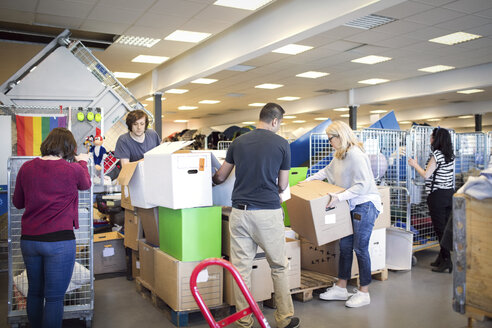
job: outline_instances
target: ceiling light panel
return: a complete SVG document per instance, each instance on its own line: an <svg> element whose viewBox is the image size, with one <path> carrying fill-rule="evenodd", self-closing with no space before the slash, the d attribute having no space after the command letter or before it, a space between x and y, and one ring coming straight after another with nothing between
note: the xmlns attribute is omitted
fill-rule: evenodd
<svg viewBox="0 0 492 328"><path fill-rule="evenodd" d="M165 40L176 41L193 43L197 43L205 39L211 35L210 33L197 32L191 31L180 30L176 30L176 31L168 35L165 39Z"/></svg>
<svg viewBox="0 0 492 328"><path fill-rule="evenodd" d="M189 121L187 120L181 120L177 119L179 120L174 120L175 123L186 123Z"/></svg>
<svg viewBox="0 0 492 328"><path fill-rule="evenodd" d="M286 101L294 101L300 99L300 97L290 96L287 96L283 97L277 98L277 100Z"/></svg>
<svg viewBox="0 0 492 328"><path fill-rule="evenodd" d="M334 108L333 111L337 111L341 112L345 111L349 111L349 108L343 107L341 108Z"/></svg>
<svg viewBox="0 0 492 328"><path fill-rule="evenodd" d="M114 76L117 78L126 79L133 79L141 75L140 73L122 72L114 72Z"/></svg>
<svg viewBox="0 0 492 328"><path fill-rule="evenodd" d="M256 68L255 66L245 65L237 65L230 67L226 70L234 71L238 71L245 72L250 70Z"/></svg>
<svg viewBox="0 0 492 328"><path fill-rule="evenodd" d="M390 23L397 20L394 18L384 16L371 14L367 16L361 17L344 24L346 26L362 29L366 30L370 29Z"/></svg>
<svg viewBox="0 0 492 328"><path fill-rule="evenodd" d="M295 75L298 77L307 78L311 78L313 79L326 76L330 74L325 72L312 71L309 71Z"/></svg>
<svg viewBox="0 0 492 328"><path fill-rule="evenodd" d="M320 121L325 121L330 118L324 117L317 117L313 120Z"/></svg>
<svg viewBox="0 0 492 328"><path fill-rule="evenodd" d="M251 103L249 104L248 105L248 106L255 107L262 107L266 105L266 103Z"/></svg>
<svg viewBox="0 0 492 328"><path fill-rule="evenodd" d="M312 46L308 46L295 44L290 44L274 50L272 52L292 55L296 55L303 52L307 51L313 48Z"/></svg>
<svg viewBox="0 0 492 328"><path fill-rule="evenodd" d="M449 70L454 69L456 68L452 66L442 65L436 65L434 66L427 67L423 68L417 70L420 71L427 72L431 73L434 73Z"/></svg>
<svg viewBox="0 0 492 328"><path fill-rule="evenodd" d="M401 121L398 123L403 124L410 124L413 122L409 121Z"/></svg>
<svg viewBox="0 0 492 328"><path fill-rule="evenodd" d="M165 92L165 93L176 94L183 94L189 91L190 90L184 89L170 89L166 91Z"/></svg>
<svg viewBox="0 0 492 328"><path fill-rule="evenodd" d="M282 117L285 119L293 119L297 117L292 115L291 115L287 115Z"/></svg>
<svg viewBox="0 0 492 328"><path fill-rule="evenodd" d="M372 55L370 55L368 56L362 57L357 59L351 60L351 62L371 65L387 61L391 60L393 58L388 57Z"/></svg>
<svg viewBox="0 0 492 328"><path fill-rule="evenodd" d="M255 124L257 122L251 121L244 121L246 122L242 122L242 124L249 125Z"/></svg>
<svg viewBox="0 0 492 328"><path fill-rule="evenodd" d="M358 81L358 83L365 84L374 85L387 82L390 80L377 78L371 78L373 79L361 80L363 81Z"/></svg>
<svg viewBox="0 0 492 328"><path fill-rule="evenodd" d="M184 106L179 106L178 109L181 110L194 110L199 108L196 106L190 106L182 105Z"/></svg>
<svg viewBox="0 0 492 328"><path fill-rule="evenodd" d="M266 89L276 89L284 86L280 84L265 83L260 85L255 86L255 88Z"/></svg>
<svg viewBox="0 0 492 328"><path fill-rule="evenodd" d="M160 56L140 55L131 60L133 61L131 62L145 63L156 64L160 64L168 60L170 58L168 57Z"/></svg>
<svg viewBox="0 0 492 328"><path fill-rule="evenodd" d="M145 37L131 36L122 35L114 42L120 44L134 46L138 46L150 48L161 40L162 39L157 39Z"/></svg>
<svg viewBox="0 0 492 328"><path fill-rule="evenodd" d="M291 122L293 123L297 123L298 124L307 122L304 120L295 120Z"/></svg>
<svg viewBox="0 0 492 328"><path fill-rule="evenodd" d="M201 78L191 81L191 83L200 84L211 84L218 81L217 79L204 78Z"/></svg>
<svg viewBox="0 0 492 328"><path fill-rule="evenodd" d="M201 104L216 104L221 102L218 100L203 100L198 102Z"/></svg>
<svg viewBox="0 0 492 328"><path fill-rule="evenodd" d="M342 117L346 118L350 117L350 114L341 114L340 117Z"/></svg>
<svg viewBox="0 0 492 328"><path fill-rule="evenodd" d="M249 10L253 11L273 1L274 0L218 0L212 4L227 7L240 9Z"/></svg>
<svg viewBox="0 0 492 328"><path fill-rule="evenodd" d="M480 35L473 34L462 32L457 32L451 34L445 35L437 38L431 39L428 41L447 45L453 45L465 42L483 37Z"/></svg>
<svg viewBox="0 0 492 328"><path fill-rule="evenodd" d="M378 114L385 113L388 111L386 110L373 110L369 112L373 114Z"/></svg>
<svg viewBox="0 0 492 328"><path fill-rule="evenodd" d="M464 115L462 116L458 116L458 118L463 119L467 119L475 117L472 115Z"/></svg>
<svg viewBox="0 0 492 328"><path fill-rule="evenodd" d="M436 122L442 120L438 118L429 118L431 119L427 119L427 121L432 122Z"/></svg>
<svg viewBox="0 0 492 328"><path fill-rule="evenodd" d="M484 92L484 90L482 89L466 89L468 90L463 90L457 91L457 93L464 94L470 94Z"/></svg>

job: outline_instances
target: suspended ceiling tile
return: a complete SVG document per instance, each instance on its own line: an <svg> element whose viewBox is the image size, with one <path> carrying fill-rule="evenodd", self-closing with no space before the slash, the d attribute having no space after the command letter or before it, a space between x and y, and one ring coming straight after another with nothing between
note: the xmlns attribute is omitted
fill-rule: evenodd
<svg viewBox="0 0 492 328"><path fill-rule="evenodd" d="M2 0L0 3L0 8L27 12L34 12L38 1L36 0Z"/></svg>
<svg viewBox="0 0 492 328"><path fill-rule="evenodd" d="M386 33L381 33L370 30L368 30L358 34L347 38L345 39L352 42L365 43L370 43L379 41L387 38L390 36ZM388 24L386 25L391 25L392 23Z"/></svg>
<svg viewBox="0 0 492 328"><path fill-rule="evenodd" d="M422 12L435 8L432 6L416 2L407 1L402 3L384 10L380 11L374 14L400 19Z"/></svg>
<svg viewBox="0 0 492 328"><path fill-rule="evenodd" d="M362 30L357 28L345 26L340 26L325 32L322 34L325 35L330 38L343 39L361 33Z"/></svg>
<svg viewBox="0 0 492 328"><path fill-rule="evenodd" d="M220 21L237 22L242 19L252 14L253 12L245 10L238 9L220 6L211 5L207 7L201 11L194 17L199 19L220 20Z"/></svg>
<svg viewBox="0 0 492 328"><path fill-rule="evenodd" d="M475 15L487 18L492 19L492 9L488 9L490 10L486 10L475 13Z"/></svg>
<svg viewBox="0 0 492 328"><path fill-rule="evenodd" d="M488 24L475 28L469 29L467 32L480 35L484 37L492 37L492 24Z"/></svg>
<svg viewBox="0 0 492 328"><path fill-rule="evenodd" d="M328 33L322 33L317 35L316 35L303 40L298 43L304 44L308 44L316 48L318 48L336 40L338 38L332 37L330 37Z"/></svg>
<svg viewBox="0 0 492 328"><path fill-rule="evenodd" d="M458 0L458 1L450 3L444 6L446 8L467 13L476 13L485 10L491 9L492 7L492 1L488 0Z"/></svg>
<svg viewBox="0 0 492 328"><path fill-rule="evenodd" d="M256 67L260 67L280 60L286 56L289 56L287 55L283 55L275 53L270 52L268 53L251 60L247 61L242 64L247 65L248 65Z"/></svg>
<svg viewBox="0 0 492 328"><path fill-rule="evenodd" d="M163 38L163 33L158 29L145 26L135 25L127 29L125 32L126 35L137 36L161 39ZM168 33L171 33L172 28L170 28Z"/></svg>
<svg viewBox="0 0 492 328"><path fill-rule="evenodd" d="M440 28L458 31L466 31L473 28L492 23L491 19L484 18L474 15L467 15L465 16L459 17L450 21L446 21L446 22L435 25L436 28Z"/></svg>
<svg viewBox="0 0 492 328"><path fill-rule="evenodd" d="M410 33L417 30L427 27L428 26L404 20L400 20L400 21L393 22L389 24L383 25L379 27L373 29L373 31L378 32L380 32L392 35L392 36L401 34Z"/></svg>
<svg viewBox="0 0 492 328"><path fill-rule="evenodd" d="M340 40L333 42L326 45L325 47L330 50L339 51L341 52L361 46L365 44L365 42L354 42L343 40Z"/></svg>
<svg viewBox="0 0 492 328"><path fill-rule="evenodd" d="M10 9L4 9L0 10L0 18L2 21L9 22L28 24L32 24L34 23L35 15L33 12L27 12Z"/></svg>
<svg viewBox="0 0 492 328"><path fill-rule="evenodd" d="M105 22L122 23L131 25L144 13L144 9L133 9L135 10L121 8L112 6L97 5L91 12L87 18L90 20L107 21Z"/></svg>
<svg viewBox="0 0 492 328"><path fill-rule="evenodd" d="M379 54L387 48L376 45L371 45L373 44L369 45L366 45L356 48L352 50L348 50L348 52L353 54L357 56L363 56L375 54Z"/></svg>
<svg viewBox="0 0 492 328"><path fill-rule="evenodd" d="M189 1L181 0L159 0L156 4L151 7L150 11L159 14L172 15L186 18L190 18L197 14L205 8L206 8L208 4Z"/></svg>
<svg viewBox="0 0 492 328"><path fill-rule="evenodd" d="M196 18L192 18L184 24L180 26L180 29L185 30L192 31L196 31L214 34L216 34L222 31L231 26L230 22L219 21L215 20L205 20Z"/></svg>
<svg viewBox="0 0 492 328"><path fill-rule="evenodd" d="M98 0L98 1L99 6L100 5L111 6L121 8L131 9L138 10L146 10L156 1L154 0L137 0L139 1L131 0ZM97 0L94 0L92 1L97 1Z"/></svg>
<svg viewBox="0 0 492 328"><path fill-rule="evenodd" d="M431 39L452 33L453 31L445 29L428 26L426 28L414 31L403 35L401 36L416 39L423 41L427 41Z"/></svg>
<svg viewBox="0 0 492 328"><path fill-rule="evenodd" d="M167 29L174 31L178 29L183 24L188 20L182 17L168 15L164 15L156 14L151 12L147 12L140 17L135 23L135 26L141 26L155 28L159 30L161 29L167 31ZM169 34L164 34L166 35L162 35L162 38L166 37Z"/></svg>
<svg viewBox="0 0 492 328"><path fill-rule="evenodd" d="M456 45L458 48L463 49L472 50L476 50L484 48L488 48L492 46L492 39L490 38L479 38L481 39L476 39L471 41ZM490 59L492 60L492 52L490 55Z"/></svg>
<svg viewBox="0 0 492 328"><path fill-rule="evenodd" d="M385 40L381 40L374 43L375 45L387 48L391 48L393 49L410 46L411 45L419 42L421 41L413 38L407 37L406 37L399 35L399 36L391 38ZM384 53L388 50L386 49L381 53Z"/></svg>
<svg viewBox="0 0 492 328"><path fill-rule="evenodd" d="M35 14L35 23L38 24L51 26L63 28L74 29L80 29L80 27L84 21L84 19L80 18L61 16L52 15L44 14Z"/></svg>
<svg viewBox="0 0 492 328"><path fill-rule="evenodd" d="M411 16L406 18L406 20L423 24L428 25L435 25L464 15L463 13L447 9L441 8L436 8L431 10Z"/></svg>
<svg viewBox="0 0 492 328"><path fill-rule="evenodd" d="M58 0L44 0L40 1L37 9L37 13L54 15L72 17L82 18L86 18L93 8L93 4L86 3L80 2L73 2Z"/></svg>
<svg viewBox="0 0 492 328"><path fill-rule="evenodd" d="M83 24L79 27L83 30L97 32L117 34L123 34L125 30L129 28L130 24L125 24L110 22L101 21L93 20L85 20Z"/></svg>

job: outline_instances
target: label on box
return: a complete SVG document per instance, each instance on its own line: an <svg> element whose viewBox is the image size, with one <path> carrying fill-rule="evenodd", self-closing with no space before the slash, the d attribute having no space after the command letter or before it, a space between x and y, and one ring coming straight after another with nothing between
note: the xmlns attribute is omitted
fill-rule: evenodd
<svg viewBox="0 0 492 328"><path fill-rule="evenodd" d="M336 214L329 214L325 215L325 224L335 224L336 222Z"/></svg>
<svg viewBox="0 0 492 328"><path fill-rule="evenodd" d="M197 158L197 156L179 156L177 159L177 167L180 169L196 169L197 167L197 160L199 157Z"/></svg>
<svg viewBox="0 0 492 328"><path fill-rule="evenodd" d="M128 196L129 194L129 192L128 185L125 185L123 186L124 190L124 194Z"/></svg>
<svg viewBox="0 0 492 328"><path fill-rule="evenodd" d="M199 161L199 171L204 171L205 163L205 158L200 158Z"/></svg>
<svg viewBox="0 0 492 328"><path fill-rule="evenodd" d="M139 269L140 269L140 261L136 261L136 268Z"/></svg>
<svg viewBox="0 0 492 328"><path fill-rule="evenodd" d="M108 257L113 256L115 255L115 251L113 247L108 247L104 246L106 247L103 250L103 257Z"/></svg>
<svg viewBox="0 0 492 328"><path fill-rule="evenodd" d="M208 270L206 269L204 269L198 274L197 279L197 283L203 282L207 282L209 278Z"/></svg>

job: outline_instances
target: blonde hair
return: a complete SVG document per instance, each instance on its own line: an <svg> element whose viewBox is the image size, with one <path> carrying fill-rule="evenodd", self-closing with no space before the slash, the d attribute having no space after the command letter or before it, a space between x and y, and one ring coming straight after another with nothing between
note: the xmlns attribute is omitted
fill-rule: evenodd
<svg viewBox="0 0 492 328"><path fill-rule="evenodd" d="M348 150L353 146L360 148L365 153L362 142L360 142L353 132L351 128L347 124L342 121L333 121L333 123L328 126L326 130L326 134L338 137L340 141L340 149L336 150L334 156L338 159L344 159Z"/></svg>

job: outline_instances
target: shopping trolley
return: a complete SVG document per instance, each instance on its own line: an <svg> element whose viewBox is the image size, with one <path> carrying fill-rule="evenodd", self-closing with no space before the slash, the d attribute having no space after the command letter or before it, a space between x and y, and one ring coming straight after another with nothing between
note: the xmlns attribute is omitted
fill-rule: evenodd
<svg viewBox="0 0 492 328"><path fill-rule="evenodd" d="M236 268L229 262L225 260L217 258L211 258L202 261L193 270L190 280L190 289L193 296L207 322L211 328L218 328L227 326L248 315L253 313L260 324L262 328L270 328L269 324L253 298L248 288ZM200 272L208 266L212 265L218 265L227 269L234 278L250 307L247 308L233 314L218 322L216 322L210 311L204 302L204 301L198 290L197 283L197 278Z"/></svg>

